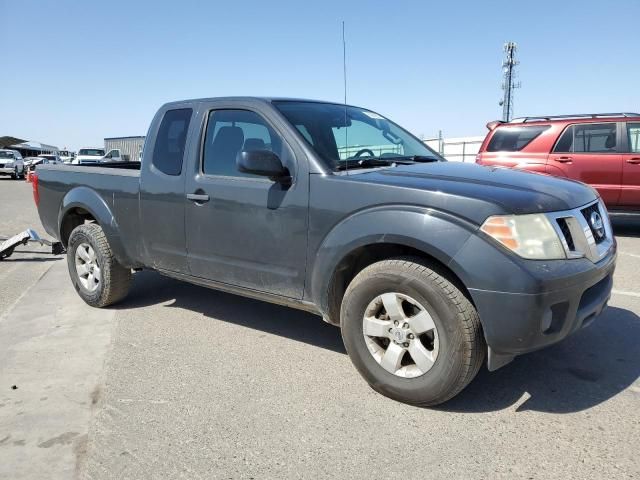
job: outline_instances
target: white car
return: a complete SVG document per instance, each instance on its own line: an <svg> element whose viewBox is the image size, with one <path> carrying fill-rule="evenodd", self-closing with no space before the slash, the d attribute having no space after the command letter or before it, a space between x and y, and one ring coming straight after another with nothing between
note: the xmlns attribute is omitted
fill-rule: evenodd
<svg viewBox="0 0 640 480"><path fill-rule="evenodd" d="M61 150L59 151L58 152L58 157L59 155L61 161L66 164L71 163L74 158L74 153L67 150Z"/></svg>
<svg viewBox="0 0 640 480"><path fill-rule="evenodd" d="M54 164L63 163L62 159L59 155L55 154L42 154L37 156L39 157L37 158L47 159L49 164Z"/></svg>
<svg viewBox="0 0 640 480"><path fill-rule="evenodd" d="M76 165L89 164L93 164L101 162L105 154L104 148L80 148L75 158L71 163Z"/></svg>
<svg viewBox="0 0 640 480"><path fill-rule="evenodd" d="M6 149L0 149L0 176L10 176L14 179L24 178L26 173L23 158L21 154L18 151Z"/></svg>

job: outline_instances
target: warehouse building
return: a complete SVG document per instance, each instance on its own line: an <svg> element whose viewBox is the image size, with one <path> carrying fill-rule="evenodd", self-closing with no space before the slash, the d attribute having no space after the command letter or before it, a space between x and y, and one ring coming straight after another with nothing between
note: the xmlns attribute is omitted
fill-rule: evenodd
<svg viewBox="0 0 640 480"><path fill-rule="evenodd" d="M116 149L120 150L121 156L122 154L127 161L140 161L142 156L143 147L144 147L145 136L129 136L127 137L116 137L104 138L105 153L107 153L111 150Z"/></svg>
<svg viewBox="0 0 640 480"><path fill-rule="evenodd" d="M42 154L48 154L57 153L59 150L57 146L49 145L34 141L29 141L15 137L9 136L0 136L0 148L6 148L18 151L24 157L36 156Z"/></svg>

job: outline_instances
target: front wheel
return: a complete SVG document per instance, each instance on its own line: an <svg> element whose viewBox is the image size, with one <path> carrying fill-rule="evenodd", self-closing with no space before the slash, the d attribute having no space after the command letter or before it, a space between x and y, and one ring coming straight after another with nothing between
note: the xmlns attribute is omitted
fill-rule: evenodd
<svg viewBox="0 0 640 480"><path fill-rule="evenodd" d="M374 390L398 401L421 406L432 406L445 402L459 393L476 375L484 359L485 349L478 315L474 307L460 289L434 268L418 258L408 257L387 260L375 263L362 270L352 281L345 292L341 308L342 335L348 353L357 369Z"/></svg>
<svg viewBox="0 0 640 480"><path fill-rule="evenodd" d="M124 267L118 263L112 252L102 228L96 224L85 224L77 227L73 230L69 238L67 250L67 260L70 276L73 284L80 297L88 304L95 307L104 307L118 302L126 297L130 288L132 278L131 269Z"/></svg>

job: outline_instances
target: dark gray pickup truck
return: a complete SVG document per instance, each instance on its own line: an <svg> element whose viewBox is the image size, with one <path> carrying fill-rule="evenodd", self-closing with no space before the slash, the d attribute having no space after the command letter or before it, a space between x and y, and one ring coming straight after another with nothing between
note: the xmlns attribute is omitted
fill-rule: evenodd
<svg viewBox="0 0 640 480"><path fill-rule="evenodd" d="M189 282L314 312L341 328L345 346L355 366L374 389L397 400L418 405L434 405L452 398L474 378L485 358L493 371L519 355L555 343L592 321L605 307L611 292L617 250L607 212L595 190L580 183L526 172L447 162L406 131L373 111L351 106L292 99L222 98L175 102L162 106L150 126L141 164L39 167L34 192L43 228L66 246L70 278L80 296L89 304L100 308L122 300L128 293L134 271L146 268Z"/></svg>

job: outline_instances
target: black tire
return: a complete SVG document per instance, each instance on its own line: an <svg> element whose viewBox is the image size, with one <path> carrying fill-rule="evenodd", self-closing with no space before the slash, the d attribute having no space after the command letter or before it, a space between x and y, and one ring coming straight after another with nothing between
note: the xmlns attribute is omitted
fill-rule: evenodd
<svg viewBox="0 0 640 480"><path fill-rule="evenodd" d="M19 179L18 170L16 166L14 173L11 174L11 178L14 180L18 180Z"/></svg>
<svg viewBox="0 0 640 480"><path fill-rule="evenodd" d="M417 257L402 257L377 262L365 268L352 280L344 295L341 308L341 324L343 340L347 351L356 368L374 390L388 397L406 403L419 406L431 406L443 403L455 396L468 385L478 372L486 355L486 348L477 311L469 300L457 286L440 273L438 268ZM365 342L363 331L363 318L367 307L378 295L395 292L411 297L421 304L432 317L437 329L439 342L439 352L431 368L422 375L412 378L403 378L387 371L374 359Z"/></svg>
<svg viewBox="0 0 640 480"><path fill-rule="evenodd" d="M114 257L102 228L97 224L78 225L72 232L69 238L67 249L67 260L70 277L75 289L83 300L88 304L95 307L105 307L116 303L124 299L129 292L132 280L131 268L122 267ZM95 291L91 292L84 287L80 281L75 263L76 250L82 243L88 243L96 253L97 263L100 268L101 276L100 283Z"/></svg>

